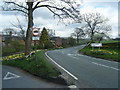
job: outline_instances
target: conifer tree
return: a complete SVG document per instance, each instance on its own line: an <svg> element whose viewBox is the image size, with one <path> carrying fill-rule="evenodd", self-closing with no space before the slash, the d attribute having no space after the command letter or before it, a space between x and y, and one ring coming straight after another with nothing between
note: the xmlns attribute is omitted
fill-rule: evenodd
<svg viewBox="0 0 120 90"><path fill-rule="evenodd" d="M40 40L40 44L39 42L40 48L45 49L46 49L50 48L51 44L49 36L47 31L45 27L44 27L41 33Z"/></svg>

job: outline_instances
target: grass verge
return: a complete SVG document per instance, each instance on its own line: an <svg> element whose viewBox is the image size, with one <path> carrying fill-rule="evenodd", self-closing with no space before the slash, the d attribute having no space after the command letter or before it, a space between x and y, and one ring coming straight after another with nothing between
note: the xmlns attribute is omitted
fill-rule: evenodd
<svg viewBox="0 0 120 90"><path fill-rule="evenodd" d="M120 57L119 56L120 50L119 52L119 47L118 47L120 42L115 42L109 43L111 42L107 43L106 42L102 44L104 45L100 48L102 49L97 48L91 49L93 48L89 46L91 45L89 45L78 51L80 52L80 53L91 56L95 57L100 58L111 60L113 60L119 62L120 62Z"/></svg>
<svg viewBox="0 0 120 90"><path fill-rule="evenodd" d="M50 79L48 78L58 77L60 74L60 72L55 69L53 65L48 62L45 57L44 54L45 51L40 51L36 53L36 57L35 54L30 57L26 58L19 59L13 60L3 60L2 63L4 65L8 65L17 67L22 69L35 75L40 76L40 77Z"/></svg>

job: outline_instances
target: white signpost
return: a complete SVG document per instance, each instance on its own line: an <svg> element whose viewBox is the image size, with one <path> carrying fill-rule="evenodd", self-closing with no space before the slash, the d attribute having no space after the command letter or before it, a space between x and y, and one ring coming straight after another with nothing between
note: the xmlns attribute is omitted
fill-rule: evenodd
<svg viewBox="0 0 120 90"><path fill-rule="evenodd" d="M91 47L102 47L102 43L91 43Z"/></svg>
<svg viewBox="0 0 120 90"><path fill-rule="evenodd" d="M37 28L33 28L32 31L32 36L33 34L32 39L33 40L34 40L35 52L35 58L37 61L36 54L37 46L37 42L36 41L40 39L39 34L40 36L40 31L39 30L41 29Z"/></svg>
<svg viewBox="0 0 120 90"><path fill-rule="evenodd" d="M41 38L37 36L33 36L32 39L33 40L39 40Z"/></svg>
<svg viewBox="0 0 120 90"><path fill-rule="evenodd" d="M102 48L102 43L91 43L91 47L94 48L95 47L99 47L99 50L101 46Z"/></svg>

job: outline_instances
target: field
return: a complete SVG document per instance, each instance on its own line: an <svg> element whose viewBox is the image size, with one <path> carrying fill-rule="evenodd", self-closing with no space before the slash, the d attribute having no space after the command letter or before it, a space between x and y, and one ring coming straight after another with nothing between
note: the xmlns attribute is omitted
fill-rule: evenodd
<svg viewBox="0 0 120 90"><path fill-rule="evenodd" d="M106 59L109 60L113 60L119 62L120 61L119 52L120 54L119 48L120 50L119 44L120 46L120 41L104 41L100 42L104 45L99 49L100 48L93 48L89 45L87 46L81 50L79 50L80 53L95 57L100 58Z"/></svg>

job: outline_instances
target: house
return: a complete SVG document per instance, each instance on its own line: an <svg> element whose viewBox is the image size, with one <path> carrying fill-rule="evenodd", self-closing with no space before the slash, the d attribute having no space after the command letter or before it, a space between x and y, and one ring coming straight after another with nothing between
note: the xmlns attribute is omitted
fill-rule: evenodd
<svg viewBox="0 0 120 90"><path fill-rule="evenodd" d="M58 37L51 37L51 39L50 39L53 44L55 48L63 46L62 45L62 38Z"/></svg>
<svg viewBox="0 0 120 90"><path fill-rule="evenodd" d="M0 41L2 44L2 46L5 46L7 42L9 42L11 40L16 40L14 39L19 40L20 43L23 44L24 44L24 40L21 39L21 37L13 35L11 30L9 34L10 35L4 35L6 34L0 35Z"/></svg>
<svg viewBox="0 0 120 90"><path fill-rule="evenodd" d="M68 38L62 38L62 46L65 47L69 44L69 42Z"/></svg>
<svg viewBox="0 0 120 90"><path fill-rule="evenodd" d="M51 37L51 41L56 49L58 47L63 47L68 44L68 39L59 37Z"/></svg>

